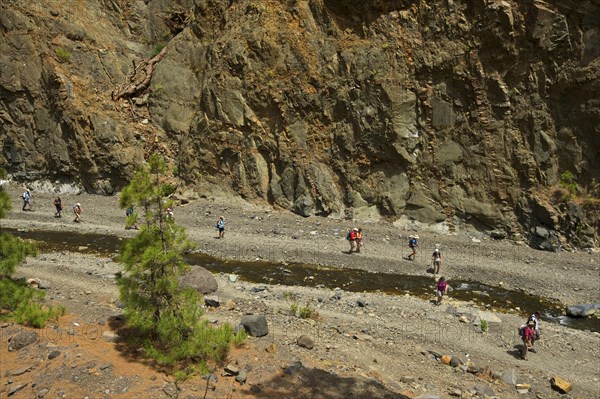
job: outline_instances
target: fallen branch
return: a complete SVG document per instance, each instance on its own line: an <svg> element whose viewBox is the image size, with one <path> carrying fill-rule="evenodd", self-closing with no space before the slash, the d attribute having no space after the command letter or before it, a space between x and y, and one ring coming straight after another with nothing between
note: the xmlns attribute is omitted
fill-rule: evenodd
<svg viewBox="0 0 600 399"><path fill-rule="evenodd" d="M150 84L154 70L155 65L163 59L167 50L166 45L156 56L149 60L145 60L136 66L134 61L133 64L134 68L132 73L128 77L129 84L122 88L119 87L111 93L111 98L116 101L122 98L130 98L135 97L147 89Z"/></svg>

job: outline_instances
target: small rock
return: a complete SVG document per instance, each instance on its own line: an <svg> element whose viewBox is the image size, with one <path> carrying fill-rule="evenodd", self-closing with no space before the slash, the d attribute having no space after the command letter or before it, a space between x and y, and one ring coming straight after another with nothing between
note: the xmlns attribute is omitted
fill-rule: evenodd
<svg viewBox="0 0 600 399"><path fill-rule="evenodd" d="M218 299L219 298L210 297L206 297L205 295L204 299L205 305L208 307L216 307L214 308L220 307L220 303Z"/></svg>
<svg viewBox="0 0 600 399"><path fill-rule="evenodd" d="M8 392L8 397L9 397L22 390L29 384L27 383L23 384L22 384L12 387Z"/></svg>
<svg viewBox="0 0 600 399"><path fill-rule="evenodd" d="M15 350L19 350L37 341L38 337L38 334L32 331L25 331L17 334L12 337L9 344L8 349L10 351Z"/></svg>
<svg viewBox="0 0 600 399"><path fill-rule="evenodd" d="M16 370L11 373L12 376L18 376L24 374L29 371L34 367L34 365L30 365L30 366L20 368Z"/></svg>
<svg viewBox="0 0 600 399"><path fill-rule="evenodd" d="M567 380L562 378L558 376L555 376L550 379L551 387L555 390L556 390L561 393L565 394L572 390L572 383Z"/></svg>
<svg viewBox="0 0 600 399"><path fill-rule="evenodd" d="M452 356L450 361L450 365L453 367L457 367L463 363L461 359L457 356Z"/></svg>
<svg viewBox="0 0 600 399"><path fill-rule="evenodd" d="M50 352L48 356L48 359L51 360L57 357L61 354L61 352L57 350L54 350Z"/></svg>
<svg viewBox="0 0 600 399"><path fill-rule="evenodd" d="M297 340L297 345L304 348L309 349L313 349L314 345L314 341L310 336L303 334Z"/></svg>
<svg viewBox="0 0 600 399"><path fill-rule="evenodd" d="M268 324L265 315L247 315L243 317L240 323L252 337L260 337L268 335Z"/></svg>
<svg viewBox="0 0 600 399"><path fill-rule="evenodd" d="M226 366L225 366L224 370L227 375L239 375L240 370L238 366L233 363L230 363Z"/></svg>
<svg viewBox="0 0 600 399"><path fill-rule="evenodd" d="M366 307L367 304L365 300L361 298L357 300L357 305L360 307Z"/></svg>
<svg viewBox="0 0 600 399"><path fill-rule="evenodd" d="M501 381L506 384L509 385L515 386L517 382L517 378L516 373L514 369L510 369L503 372L501 377Z"/></svg>
<svg viewBox="0 0 600 399"><path fill-rule="evenodd" d="M41 389L37 394L37 398L43 398L49 391L49 389Z"/></svg>
<svg viewBox="0 0 600 399"><path fill-rule="evenodd" d="M299 361L294 361L292 364L284 368L284 373L289 374L287 375L292 375L299 371L303 366L301 362Z"/></svg>
<svg viewBox="0 0 600 399"><path fill-rule="evenodd" d="M246 381L247 377L247 372L243 369L241 369L235 379L236 381L240 383L244 383Z"/></svg>
<svg viewBox="0 0 600 399"><path fill-rule="evenodd" d="M443 355L440 359L443 364L449 365L451 362L451 357L447 355Z"/></svg>
<svg viewBox="0 0 600 399"><path fill-rule="evenodd" d="M104 331L102 334L103 339L107 342L116 342L120 339L119 335L113 332L109 331Z"/></svg>

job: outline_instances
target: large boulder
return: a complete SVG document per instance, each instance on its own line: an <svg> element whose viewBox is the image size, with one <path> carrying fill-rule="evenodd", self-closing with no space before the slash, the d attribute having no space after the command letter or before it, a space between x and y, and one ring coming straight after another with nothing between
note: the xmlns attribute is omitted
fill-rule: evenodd
<svg viewBox="0 0 600 399"><path fill-rule="evenodd" d="M240 323L251 336L256 337L260 337L268 335L268 324L266 319L264 315L247 315L243 317Z"/></svg>
<svg viewBox="0 0 600 399"><path fill-rule="evenodd" d="M218 284L213 274L206 269L202 267L198 266L192 266L181 278L181 284L185 287L189 287L195 289L202 294L209 294L215 292L218 288Z"/></svg>

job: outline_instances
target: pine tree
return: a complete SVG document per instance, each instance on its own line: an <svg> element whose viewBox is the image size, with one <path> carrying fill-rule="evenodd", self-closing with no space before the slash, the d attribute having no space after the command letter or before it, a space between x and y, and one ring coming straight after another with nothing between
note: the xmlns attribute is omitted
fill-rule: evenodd
<svg viewBox="0 0 600 399"><path fill-rule="evenodd" d="M0 312L0 319L11 319L35 327L43 327L49 319L54 318L64 313L64 308L43 306L41 302L44 297L44 293L27 286L23 280L13 280L12 276L17 266L23 263L28 255L36 255L36 250L32 243L23 240L10 234L0 232L0 309L8 312ZM12 207L10 198L1 185L0 187L0 219L5 218ZM5 178L6 172L0 168L0 178Z"/></svg>
<svg viewBox="0 0 600 399"><path fill-rule="evenodd" d="M201 297L197 290L180 286L180 278L188 267L182 255L193 247L183 227L177 225L172 218L166 218L166 209L172 205L166 196L172 187L164 182L165 162L160 156L152 155L144 167L136 172L129 185L122 190L119 202L121 208L127 208L133 205L139 209L142 221L138 234L124 245L121 251L120 260L124 265L126 273L119 279L120 297L125 306L125 319L128 326L138 332L145 346L146 353L163 364L174 364L180 360L220 360L227 353L232 337L232 327L226 326L216 329L201 321Z"/></svg>

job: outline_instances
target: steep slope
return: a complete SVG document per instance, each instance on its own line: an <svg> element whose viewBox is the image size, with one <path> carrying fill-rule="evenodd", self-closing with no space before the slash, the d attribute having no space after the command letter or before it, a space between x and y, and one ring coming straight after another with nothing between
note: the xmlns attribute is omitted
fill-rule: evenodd
<svg viewBox="0 0 600 399"><path fill-rule="evenodd" d="M14 178L78 181L89 191L111 193L127 181L137 163L150 152L161 151L172 159L175 173L188 185L213 183L251 200L267 201L303 215L355 216L359 218L402 217L452 230L468 224L487 229L497 229L515 238L522 235L538 246L557 249L560 240L579 246L595 246L600 227L597 199L600 174L599 102L600 46L600 1L452 1L266 0L132 1L98 0L82 5L78 1L35 7L18 0L2 5L2 64L0 80L3 156ZM145 68L133 69L159 51L166 44L165 56L155 66L148 88L113 102L110 96L130 81L142 82ZM568 170L574 174L578 189L569 194L554 189Z"/></svg>

